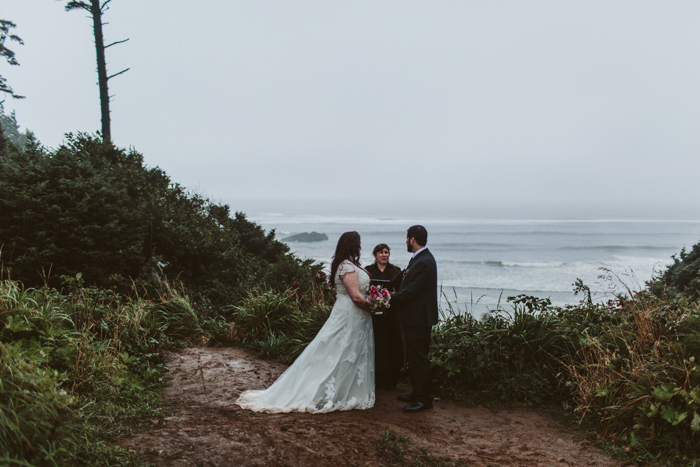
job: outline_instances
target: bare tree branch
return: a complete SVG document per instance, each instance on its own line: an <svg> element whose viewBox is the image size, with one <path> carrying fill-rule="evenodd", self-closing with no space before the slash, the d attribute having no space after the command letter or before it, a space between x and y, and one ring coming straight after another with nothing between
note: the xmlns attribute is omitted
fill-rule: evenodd
<svg viewBox="0 0 700 467"><path fill-rule="evenodd" d="M130 70L130 68L125 69L117 73L107 77L108 80L125 72Z"/></svg>
<svg viewBox="0 0 700 467"><path fill-rule="evenodd" d="M123 43L129 40L129 38L127 38L127 39L119 41L117 41L105 46L105 49L117 44Z"/></svg>
<svg viewBox="0 0 700 467"><path fill-rule="evenodd" d="M110 79L129 71L130 67L110 76L107 73L108 66L105 54L105 50L111 46L123 43L129 40L128 38L105 45L103 30L105 25L110 24L103 21L103 13L109 9L110 0L65 0L68 2L65 8L68 11L74 9L83 9L89 12L92 21L97 63L98 84L100 92L100 103L102 127L102 138L105 143L111 143L112 136L111 131L110 101L113 96L109 96L108 82Z"/></svg>

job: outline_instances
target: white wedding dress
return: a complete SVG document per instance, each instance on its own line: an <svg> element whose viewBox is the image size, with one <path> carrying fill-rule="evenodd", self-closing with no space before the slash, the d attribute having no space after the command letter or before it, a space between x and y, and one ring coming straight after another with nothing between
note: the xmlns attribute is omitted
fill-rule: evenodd
<svg viewBox="0 0 700 467"><path fill-rule="evenodd" d="M339 265L335 280L337 299L328 319L314 339L288 369L266 390L249 390L242 393L235 403L241 407L260 412L301 412L322 413L334 411L372 408L375 402L374 341L371 315L354 304L339 276L347 274L358 274L359 289L363 295L371 280L365 270L346 260Z"/></svg>

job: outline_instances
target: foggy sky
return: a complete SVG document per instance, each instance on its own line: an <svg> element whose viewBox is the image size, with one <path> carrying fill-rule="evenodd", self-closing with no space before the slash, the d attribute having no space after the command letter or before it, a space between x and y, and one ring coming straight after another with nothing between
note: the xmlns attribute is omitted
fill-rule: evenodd
<svg viewBox="0 0 700 467"><path fill-rule="evenodd" d="M482 205L522 206L608 204L666 209L698 205L700 186L700 3L696 1L539 1L285 0L253 1L113 0L104 18L106 42L130 39L106 51L110 75L130 66L130 71L110 81L113 141L120 147L132 147L143 154L148 165L162 167L175 181L218 200L271 198L380 199L410 200L421 199L462 201ZM14 21L25 45L9 44L22 66L0 65L0 72L23 100L6 99L5 106L48 147L60 145L66 132L94 132L100 129L99 99L91 22L83 11L63 12L64 0L0 0L1 18Z"/></svg>

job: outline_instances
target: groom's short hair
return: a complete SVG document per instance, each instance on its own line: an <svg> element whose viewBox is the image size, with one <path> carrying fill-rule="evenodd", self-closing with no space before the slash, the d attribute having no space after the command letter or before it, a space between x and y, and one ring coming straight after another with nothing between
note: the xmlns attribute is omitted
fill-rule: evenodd
<svg viewBox="0 0 700 467"><path fill-rule="evenodd" d="M423 246L427 245L427 239L428 235L427 231L423 226L419 225L414 225L409 228L407 232L407 238L414 238L419 245Z"/></svg>

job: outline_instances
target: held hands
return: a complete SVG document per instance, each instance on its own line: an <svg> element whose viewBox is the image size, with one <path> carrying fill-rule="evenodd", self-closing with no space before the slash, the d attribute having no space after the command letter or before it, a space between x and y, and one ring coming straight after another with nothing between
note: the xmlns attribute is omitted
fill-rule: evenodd
<svg viewBox="0 0 700 467"><path fill-rule="evenodd" d="M354 271L351 271L339 276L351 299L356 305L373 315L381 315L384 309L389 308L390 292L382 287L373 285L367 286L364 291L365 295L361 294L357 275Z"/></svg>
<svg viewBox="0 0 700 467"><path fill-rule="evenodd" d="M381 315L385 309L389 308L391 296L388 290L380 286L370 285L366 291L368 295L367 302L373 315Z"/></svg>

